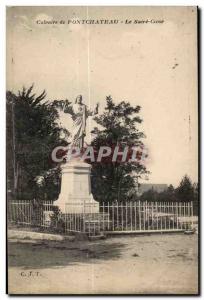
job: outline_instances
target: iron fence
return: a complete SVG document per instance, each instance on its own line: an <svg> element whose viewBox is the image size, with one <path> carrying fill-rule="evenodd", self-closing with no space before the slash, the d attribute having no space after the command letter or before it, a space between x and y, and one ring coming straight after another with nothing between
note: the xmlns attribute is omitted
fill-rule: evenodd
<svg viewBox="0 0 204 300"><path fill-rule="evenodd" d="M121 203L116 202L112 204L108 203L104 205L104 202L100 208L103 216L106 213L108 217L108 231L117 232L124 232L158 231L186 230L192 227L193 223L193 206L192 202L183 203L173 202L156 202L139 201L135 202L131 202Z"/></svg>
<svg viewBox="0 0 204 300"><path fill-rule="evenodd" d="M98 213L73 213L73 206L72 209L72 213L69 213L69 206L65 205L64 214L54 205L53 201L42 201L44 202L25 200L8 201L8 221L12 223L31 226L37 226L51 229L52 230L65 233L76 232L81 232L86 233L89 235L98 235L102 232L107 233L127 233L158 232L181 231L191 229L193 226L193 203L191 202L182 203L174 202L152 202L142 201L119 203L120 202L108 203L102 203Z"/></svg>

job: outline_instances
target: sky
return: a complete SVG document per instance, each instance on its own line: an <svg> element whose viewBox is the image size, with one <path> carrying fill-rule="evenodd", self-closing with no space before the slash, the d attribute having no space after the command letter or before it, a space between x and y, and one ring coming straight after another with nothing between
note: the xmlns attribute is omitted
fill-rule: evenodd
<svg viewBox="0 0 204 300"><path fill-rule="evenodd" d="M16 92L24 86L28 87L34 82L36 94L46 89L48 100L61 99L74 100L78 94L82 94L85 103L92 109L98 101L100 105L99 114L104 109L106 96L111 95L115 102L127 101L134 105L141 105L140 115L143 120L142 124L137 126L147 135L143 142L148 147L149 155L147 169L151 172L148 183L164 183L177 185L183 176L188 173L193 182L197 181L198 165L198 124L197 75L197 24L195 7L8 7L7 12L7 89ZM84 20L118 20L118 24L67 24L68 19L73 22ZM65 126L70 127L70 117L66 114L60 113L60 122ZM155 23L133 24L135 20L163 20L163 23ZM90 132L95 122L89 119L87 131ZM43 22L57 21L58 24L36 24ZM125 24L125 20L131 20L132 24ZM59 24L63 20L66 24ZM87 141L91 138L88 134Z"/></svg>

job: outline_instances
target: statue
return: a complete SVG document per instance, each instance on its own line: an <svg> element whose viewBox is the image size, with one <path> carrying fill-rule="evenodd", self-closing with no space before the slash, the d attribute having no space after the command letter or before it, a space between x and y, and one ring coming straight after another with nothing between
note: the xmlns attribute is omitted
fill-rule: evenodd
<svg viewBox="0 0 204 300"><path fill-rule="evenodd" d="M62 173L61 184L61 188L60 193L58 199L55 204L60 208L61 212L66 213L85 214L86 212L89 216L91 213L98 214L99 212L99 203L95 201L91 192L91 181L90 179L91 165L83 161L77 160L73 160L68 163L62 165L61 168ZM86 122L88 117L98 114L98 103L96 106L94 111L90 111L85 104L82 103L82 96L78 95L75 102L76 103L72 104L67 100L63 101L59 101L55 100L54 103L55 106L61 108L65 113L69 113L72 117L73 123L72 136L71 147L76 147L81 150L84 146L84 138L86 135Z"/></svg>
<svg viewBox="0 0 204 300"><path fill-rule="evenodd" d="M82 95L78 95L76 98L75 103L71 105L70 104L67 100L65 101L64 102L62 107L61 107L64 112L65 113L69 113L72 117L73 123L72 130L71 134L72 134L71 146L74 147L78 147L79 149L83 149L84 145L84 138L86 135L86 122L88 117L91 116L98 114L98 109L99 105L97 102L95 109L92 111L88 109L86 105L82 103Z"/></svg>

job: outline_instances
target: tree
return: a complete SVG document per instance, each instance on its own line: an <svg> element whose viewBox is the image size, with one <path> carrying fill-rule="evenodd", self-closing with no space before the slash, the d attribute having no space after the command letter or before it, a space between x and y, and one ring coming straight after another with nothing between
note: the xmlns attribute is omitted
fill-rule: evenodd
<svg viewBox="0 0 204 300"><path fill-rule="evenodd" d="M159 193L158 194L157 201L166 202L173 202L177 201L176 191L175 190L172 184L170 184L167 188L167 189Z"/></svg>
<svg viewBox="0 0 204 300"><path fill-rule="evenodd" d="M193 207L193 211L194 215L198 215L199 213L199 185L198 183L194 183L193 185L194 191Z"/></svg>
<svg viewBox="0 0 204 300"><path fill-rule="evenodd" d="M106 146L113 147L119 144L121 152L125 146L144 146L142 140L145 136L142 132L138 130L137 125L141 123L142 121L138 114L140 110L140 106L133 107L127 102L123 101L116 105L110 95L106 99L106 105L105 110L101 115L94 118L97 123L100 127L95 127L92 133L96 136L92 143L96 151L99 151L100 146ZM92 164L92 191L96 200L105 202L109 201L112 202L116 200L121 201L134 200L134 194L136 199L136 183L134 177L136 174L138 178L143 174L147 173L146 167L138 162L126 162L122 163L118 161L114 162L110 160L108 161L97 162Z"/></svg>
<svg viewBox="0 0 204 300"><path fill-rule="evenodd" d="M49 190L45 189L47 194L47 198L51 199L56 196L56 186L54 187L48 184L50 176L53 176L53 172L55 172L59 179L59 171L55 164L51 161L51 151L57 146L67 144L61 137L62 132L69 134L64 129L60 128L57 121L59 116L57 111L54 105L45 101L46 94L44 90L38 97L33 93L33 85L29 89L24 88L16 95L9 90L6 95L7 103L7 174L8 188L10 192L10 197L14 198L29 199L36 197L40 197L44 198L44 193L40 192L36 179L39 176L43 176L44 180L44 187L49 186ZM49 171L53 168L52 172Z"/></svg>
<svg viewBox="0 0 204 300"><path fill-rule="evenodd" d="M141 196L140 199L143 201L154 202L159 201L159 198L160 194L152 188L153 189L149 189L149 190L144 192Z"/></svg>
<svg viewBox="0 0 204 300"><path fill-rule="evenodd" d="M176 190L176 196L178 200L179 201L184 202L193 201L194 199L194 188L190 178L186 175L182 178L182 179L177 189Z"/></svg>

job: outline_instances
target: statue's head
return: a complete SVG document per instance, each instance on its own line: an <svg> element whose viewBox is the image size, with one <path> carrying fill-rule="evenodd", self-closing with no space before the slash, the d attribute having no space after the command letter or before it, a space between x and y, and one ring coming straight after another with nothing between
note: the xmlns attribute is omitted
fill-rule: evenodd
<svg viewBox="0 0 204 300"><path fill-rule="evenodd" d="M82 104L82 95L78 95L76 98L75 103L80 104Z"/></svg>

